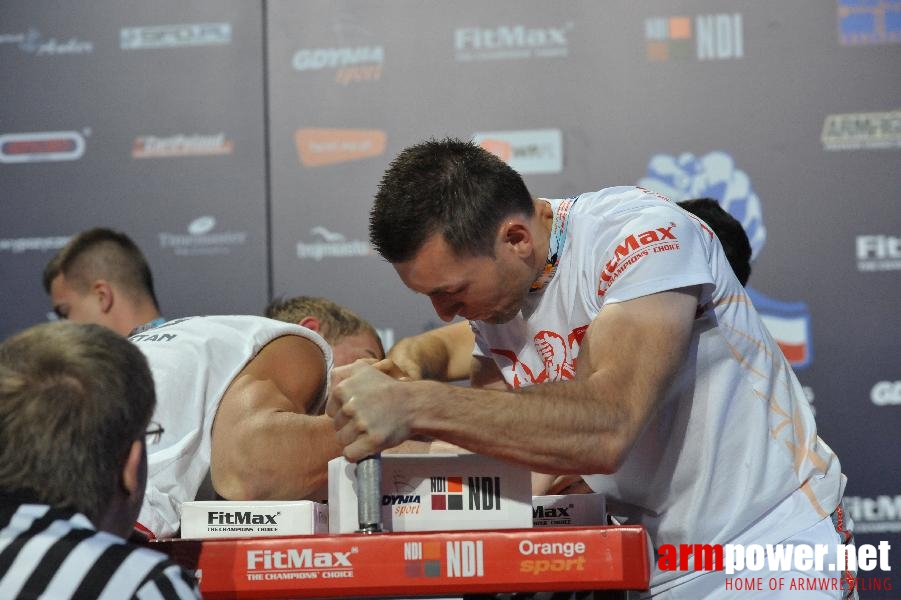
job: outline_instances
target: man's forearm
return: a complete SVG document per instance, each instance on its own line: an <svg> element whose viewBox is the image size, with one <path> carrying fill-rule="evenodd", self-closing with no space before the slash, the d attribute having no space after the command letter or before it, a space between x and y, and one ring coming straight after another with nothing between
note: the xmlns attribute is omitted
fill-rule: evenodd
<svg viewBox="0 0 901 600"><path fill-rule="evenodd" d="M626 411L617 410L609 392L606 400L602 399L596 382L579 380L532 387L517 391L480 390L429 382L414 382L397 384L416 386L408 398L413 404L411 429L414 433L429 435L475 452L494 456L523 464L537 471L548 473L608 473L617 470L634 439L634 426L629 427Z"/></svg>

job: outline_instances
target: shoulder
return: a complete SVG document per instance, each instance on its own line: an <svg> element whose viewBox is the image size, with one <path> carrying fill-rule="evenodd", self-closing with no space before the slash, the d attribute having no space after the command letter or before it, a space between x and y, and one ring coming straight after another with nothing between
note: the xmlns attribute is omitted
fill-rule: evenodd
<svg viewBox="0 0 901 600"><path fill-rule="evenodd" d="M155 597L169 599L201 598L196 579L186 570L175 562L165 558L155 566L142 583L136 592L134 597Z"/></svg>

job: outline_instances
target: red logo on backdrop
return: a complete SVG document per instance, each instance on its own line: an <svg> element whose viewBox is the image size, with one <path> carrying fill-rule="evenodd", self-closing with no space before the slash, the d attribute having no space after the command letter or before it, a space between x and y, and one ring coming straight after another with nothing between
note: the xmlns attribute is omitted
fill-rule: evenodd
<svg viewBox="0 0 901 600"><path fill-rule="evenodd" d="M55 132L41 132L0 135L0 163L18 163L78 160L83 155L85 147L84 137L80 133L73 131L59 131Z"/></svg>

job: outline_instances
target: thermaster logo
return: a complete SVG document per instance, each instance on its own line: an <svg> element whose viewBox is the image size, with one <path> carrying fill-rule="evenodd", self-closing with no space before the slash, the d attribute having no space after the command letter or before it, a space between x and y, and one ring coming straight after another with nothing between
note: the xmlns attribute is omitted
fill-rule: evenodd
<svg viewBox="0 0 901 600"><path fill-rule="evenodd" d="M850 514L855 524L854 533L894 533L901 532L901 495L890 496L886 495L880 495L876 497L865 497L845 496L843 500L844 506Z"/></svg>
<svg viewBox="0 0 901 600"><path fill-rule="evenodd" d="M455 60L462 62L489 60L508 60L538 58L553 58L566 57L568 53L568 36L574 27L572 23L567 23L559 27L528 27L520 24L512 25L502 25L492 28L465 27L454 30L454 40Z"/></svg>
<svg viewBox="0 0 901 600"><path fill-rule="evenodd" d="M15 44L23 53L40 56L76 55L93 53L93 43L72 37L65 41L61 41L54 37L46 38L36 29L30 27L26 33L0 34L0 44Z"/></svg>
<svg viewBox="0 0 901 600"><path fill-rule="evenodd" d="M445 573L448 578L467 578L484 576L484 549L482 540L459 540L457 541L438 542L430 541L426 542L414 541L404 543L404 559L405 575L409 578L438 577L442 575L442 562L445 567ZM442 548L445 552L442 558Z"/></svg>
<svg viewBox="0 0 901 600"><path fill-rule="evenodd" d="M901 42L901 0L868 0L864 2L857 0L838 0L838 26L840 42L844 45L856 45L897 43Z"/></svg>
<svg viewBox="0 0 901 600"><path fill-rule="evenodd" d="M342 258L351 257L357 257L373 255L374 251L368 241L360 240L349 240L342 234L331 231L321 226L316 226L310 230L310 234L321 239L312 243L298 242L296 248L298 259L311 259L319 261L327 257L338 257Z"/></svg>
<svg viewBox="0 0 901 600"><path fill-rule="evenodd" d="M691 16L650 17L645 20L645 31L647 58L652 61L666 61L670 59L722 60L739 59L744 56L744 46L742 16L739 12L730 14L710 14Z"/></svg>
<svg viewBox="0 0 901 600"><path fill-rule="evenodd" d="M232 140L226 138L224 133L210 135L184 135L180 134L164 137L148 135L135 137L132 147L132 157L136 159L181 157L186 156L220 155L231 154L235 146Z"/></svg>
<svg viewBox="0 0 901 600"><path fill-rule="evenodd" d="M354 546L347 551L315 552L310 548L287 549L283 551L263 550L248 550L246 554L246 572L248 581L294 580L345 578L354 578L352 556L358 553L358 548Z"/></svg>
<svg viewBox="0 0 901 600"><path fill-rule="evenodd" d="M379 156L384 153L386 145L386 133L382 130L321 128L303 128L295 131L295 142L300 162L307 167L318 167Z"/></svg>
<svg viewBox="0 0 901 600"><path fill-rule="evenodd" d="M563 169L563 154L562 131L557 129L481 132L473 134L473 142L499 157L520 174L560 173Z"/></svg>
<svg viewBox="0 0 901 600"><path fill-rule="evenodd" d="M842 150L875 149L897 148L901 147L901 111L890 111L886 112L835 114L826 117L821 134L821 139L824 149L833 151Z"/></svg>
<svg viewBox="0 0 901 600"><path fill-rule="evenodd" d="M901 270L901 237L886 235L863 235L856 238L856 254L858 271L867 272Z"/></svg>
<svg viewBox="0 0 901 600"><path fill-rule="evenodd" d="M364 45L358 46L304 48L297 51L292 58L292 66L296 71L303 72L334 71L336 84L347 85L354 82L376 81L381 78L384 60L384 48L380 45Z"/></svg>
<svg viewBox="0 0 901 600"><path fill-rule="evenodd" d="M435 511L441 511L452 510L456 511L471 510L501 510L501 492L500 477L454 477L434 476L430 477L431 509ZM464 505L464 499L469 501ZM464 492L464 480L466 489Z"/></svg>
<svg viewBox="0 0 901 600"><path fill-rule="evenodd" d="M881 381L874 385L871 391L871 401L877 406L901 406L901 381Z"/></svg>
<svg viewBox="0 0 901 600"><path fill-rule="evenodd" d="M177 256L223 255L230 254L233 247L245 245L247 238L247 232L229 232L213 233L216 223L215 217L210 216L202 216L188 224L186 228L187 234L159 233L160 247L164 249L171 249Z"/></svg>
<svg viewBox="0 0 901 600"><path fill-rule="evenodd" d="M90 130L85 130L84 134L74 131L37 132L0 135L0 163L20 163L70 161L79 159L83 156L85 149L85 136L90 134Z"/></svg>
<svg viewBox="0 0 901 600"><path fill-rule="evenodd" d="M139 27L129 27L120 29L120 48L124 50L134 50L199 46L224 45L231 43L232 35L232 28L230 23L194 23Z"/></svg>

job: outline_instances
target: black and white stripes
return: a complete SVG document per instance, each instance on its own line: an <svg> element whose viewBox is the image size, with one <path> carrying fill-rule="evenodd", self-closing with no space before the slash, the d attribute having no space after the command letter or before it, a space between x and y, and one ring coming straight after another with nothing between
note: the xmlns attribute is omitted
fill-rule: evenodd
<svg viewBox="0 0 901 600"><path fill-rule="evenodd" d="M152 599L179 599L200 597L195 581L186 571L163 554L128 542L109 533L97 531L86 517L72 511L62 511L38 504L0 504L0 599L44 598L49 599L75 598L112 600L125 598Z"/></svg>

